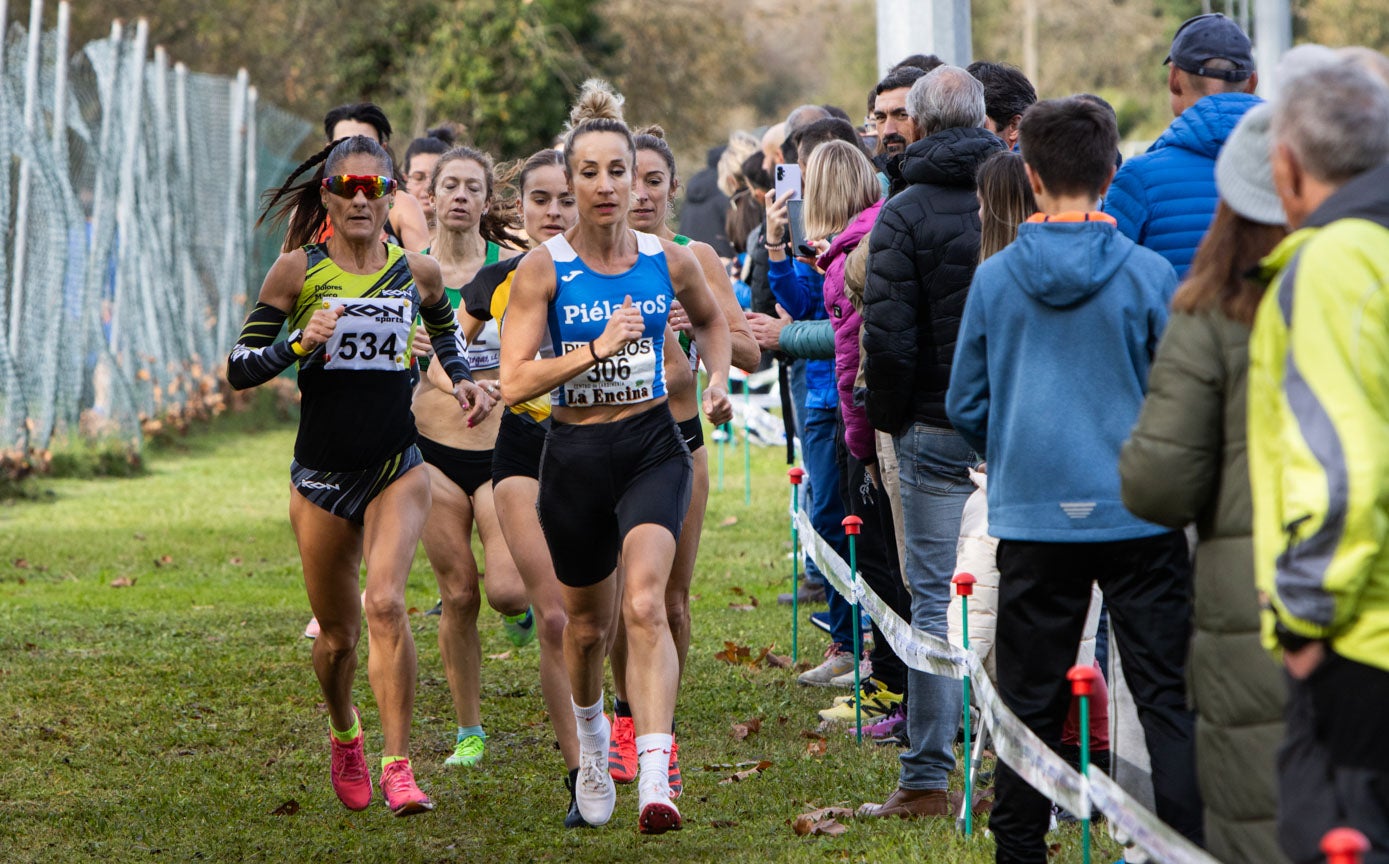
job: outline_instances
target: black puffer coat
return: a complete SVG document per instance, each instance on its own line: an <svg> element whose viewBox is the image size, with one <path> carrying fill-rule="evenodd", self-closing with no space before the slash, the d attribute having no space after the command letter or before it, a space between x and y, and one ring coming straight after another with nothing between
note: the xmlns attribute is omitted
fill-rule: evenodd
<svg viewBox="0 0 1389 864"><path fill-rule="evenodd" d="M960 319L979 254L980 226L975 180L978 167L1005 144L983 128L951 128L911 144L901 163L902 176L910 185L886 203L870 236L868 273L864 294L864 346L868 417L874 428L897 436L917 421L941 428L951 428L944 406Z"/></svg>

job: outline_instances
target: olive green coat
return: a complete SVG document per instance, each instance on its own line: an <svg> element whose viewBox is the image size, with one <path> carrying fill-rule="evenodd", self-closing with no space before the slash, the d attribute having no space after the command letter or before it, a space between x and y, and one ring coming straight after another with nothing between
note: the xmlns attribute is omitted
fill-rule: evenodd
<svg viewBox="0 0 1389 864"><path fill-rule="evenodd" d="M1193 640L1188 665L1189 694L1197 713L1198 779L1205 804L1207 849L1222 862L1283 862L1276 835L1275 754L1283 736L1284 676L1261 645L1259 605L1253 567L1251 491L1246 456L1246 383L1250 328L1214 311L1199 314L1173 313L1150 374L1148 395L1131 438L1123 448L1120 463L1124 504L1137 516L1176 529L1195 522L1199 538L1196 550Z"/></svg>

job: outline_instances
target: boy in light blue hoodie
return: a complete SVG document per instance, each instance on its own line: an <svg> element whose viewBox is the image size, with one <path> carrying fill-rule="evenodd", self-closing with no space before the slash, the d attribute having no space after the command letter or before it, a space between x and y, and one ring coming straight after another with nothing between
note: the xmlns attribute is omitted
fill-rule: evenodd
<svg viewBox="0 0 1389 864"><path fill-rule="evenodd" d="M1148 372L1177 279L1168 261L1124 237L1097 205L1113 176L1117 133L1113 116L1093 103L1074 98L1036 103L1022 118L1020 143L1029 181L1041 211L1020 226L1015 242L980 265L970 288L955 353L945 408L954 427L987 460L990 533L997 538L1000 578L996 652L999 692L1010 709L1051 747L1058 750L1071 696L1065 672L1074 664L1094 581L1105 594L1127 680L1134 693L1152 760L1157 814L1198 845L1202 839L1201 808L1194 771L1193 718L1185 703L1184 673L1191 612L1191 573L1184 535L1136 518L1121 505L1118 457L1145 396ZM998 864L1045 864L1049 802L1000 762L990 828L996 837Z"/></svg>

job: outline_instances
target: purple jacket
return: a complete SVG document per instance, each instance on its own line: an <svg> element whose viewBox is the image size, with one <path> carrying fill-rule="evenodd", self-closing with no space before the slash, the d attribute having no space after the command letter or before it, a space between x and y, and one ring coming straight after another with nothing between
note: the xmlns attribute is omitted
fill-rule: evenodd
<svg viewBox="0 0 1389 864"><path fill-rule="evenodd" d="M863 320L845 295L844 272L847 257L871 231L885 199L880 200L861 212L836 238L816 263L826 273L823 288L824 303L834 331L836 384L845 428L846 443L850 453L862 463L876 463L876 450L874 430L868 420L864 406L854 400L854 386L860 363L860 331Z"/></svg>

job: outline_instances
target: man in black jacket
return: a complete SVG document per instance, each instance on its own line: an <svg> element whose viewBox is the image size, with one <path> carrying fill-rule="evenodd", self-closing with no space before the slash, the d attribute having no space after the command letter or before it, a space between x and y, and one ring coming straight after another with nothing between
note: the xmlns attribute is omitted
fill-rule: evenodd
<svg viewBox="0 0 1389 864"><path fill-rule="evenodd" d="M899 166L906 188L886 202L870 237L868 272L864 296L864 345L868 419L877 429L893 436L900 471L907 577L912 592L912 627L943 637L963 506L974 487L967 473L980 459L950 425L944 406L958 327L979 253L980 233L975 177L978 166L1005 145L983 127L985 117L984 86L960 67L941 66L913 83L906 107L921 138L908 146ZM951 809L946 793L948 777L954 766L953 745L962 712L959 681L911 670L908 677L907 729L911 747L902 754L898 787L884 804L865 804L860 812L868 816L949 816Z"/></svg>

